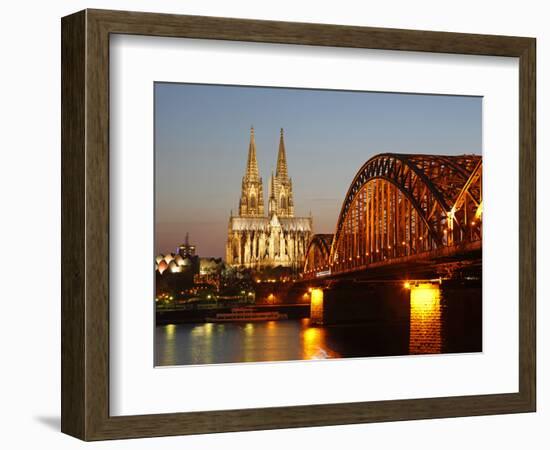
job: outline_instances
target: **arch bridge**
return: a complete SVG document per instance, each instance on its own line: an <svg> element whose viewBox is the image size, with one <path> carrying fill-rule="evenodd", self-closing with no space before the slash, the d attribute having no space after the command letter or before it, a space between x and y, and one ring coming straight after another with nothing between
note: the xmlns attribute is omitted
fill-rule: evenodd
<svg viewBox="0 0 550 450"><path fill-rule="evenodd" d="M304 278L331 276L366 269L373 265L389 265L400 261L443 254L448 256L466 249L481 249L482 235L482 158L478 155L467 155L453 156L416 154L412 155L387 153L375 156L367 161L356 174L346 194L333 235L315 235L309 243L303 270Z"/></svg>

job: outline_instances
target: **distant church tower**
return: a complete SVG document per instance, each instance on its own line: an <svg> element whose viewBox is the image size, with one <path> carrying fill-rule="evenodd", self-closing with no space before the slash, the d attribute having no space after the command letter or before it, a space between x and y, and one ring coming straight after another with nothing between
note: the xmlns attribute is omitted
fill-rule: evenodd
<svg viewBox="0 0 550 450"><path fill-rule="evenodd" d="M254 132L254 128L251 126L250 135L250 139L246 171L242 181L242 188L239 206L239 217L253 217L264 216L263 182L259 174L256 153L256 148Z"/></svg>
<svg viewBox="0 0 550 450"><path fill-rule="evenodd" d="M281 127L276 171L275 176L271 175L269 199L269 216L275 214L279 217L294 217L294 205L292 187L292 180L289 178L286 157L286 153L284 141L284 131Z"/></svg>
<svg viewBox="0 0 550 450"><path fill-rule="evenodd" d="M313 222L311 217L294 217L294 204L292 182L288 175L283 129L280 136L276 172L270 176L268 214L264 210L262 182L258 169L254 131L251 127L250 140L246 170L242 182L238 216L230 215L226 248L226 263L232 266L258 269L281 266L298 270L303 264L308 244L313 232Z"/></svg>

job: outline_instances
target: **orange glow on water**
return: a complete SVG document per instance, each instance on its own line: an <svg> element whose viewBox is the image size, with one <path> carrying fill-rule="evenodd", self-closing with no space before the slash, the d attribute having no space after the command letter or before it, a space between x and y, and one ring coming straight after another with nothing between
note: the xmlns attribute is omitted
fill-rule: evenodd
<svg viewBox="0 0 550 450"><path fill-rule="evenodd" d="M318 352L322 342L322 334L323 330L319 328L307 328L303 333L303 359L314 359Z"/></svg>
<svg viewBox="0 0 550 450"><path fill-rule="evenodd" d="M326 329L323 327L309 327L302 332L302 359L308 360L315 359L320 359L337 358L341 355L327 347L326 336Z"/></svg>
<svg viewBox="0 0 550 450"><path fill-rule="evenodd" d="M168 324L170 325L166 325L165 329L166 331L166 335L167 335L169 339L173 339L173 338L175 334L176 326L173 324Z"/></svg>
<svg viewBox="0 0 550 450"><path fill-rule="evenodd" d="M248 336L250 336L254 334L254 324L252 323L247 323L244 328L245 334Z"/></svg>

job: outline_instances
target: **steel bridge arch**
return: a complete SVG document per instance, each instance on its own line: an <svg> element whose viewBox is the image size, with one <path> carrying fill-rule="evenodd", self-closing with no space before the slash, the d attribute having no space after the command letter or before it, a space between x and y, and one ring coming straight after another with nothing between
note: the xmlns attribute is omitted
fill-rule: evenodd
<svg viewBox="0 0 550 450"><path fill-rule="evenodd" d="M306 256L303 271L308 272L315 270L326 269L328 268L329 260L334 234L315 234L310 241L305 254Z"/></svg>
<svg viewBox="0 0 550 450"><path fill-rule="evenodd" d="M435 247L443 246L446 235L445 222L450 220L452 226L456 222L461 233L466 235L468 223L458 221L454 215L458 199L463 195L465 186L471 183L472 173L479 172L479 183L481 176L481 156L477 155L446 156L440 155L413 155L387 153L377 155L367 161L356 174L348 190L340 212L329 256L330 266L339 260L337 252L342 234L342 229L358 195L374 180L382 180L394 186L400 194L400 200L405 197L416 212L415 218L422 221ZM455 229L451 226L451 232L456 233ZM391 213L386 212L386 217Z"/></svg>

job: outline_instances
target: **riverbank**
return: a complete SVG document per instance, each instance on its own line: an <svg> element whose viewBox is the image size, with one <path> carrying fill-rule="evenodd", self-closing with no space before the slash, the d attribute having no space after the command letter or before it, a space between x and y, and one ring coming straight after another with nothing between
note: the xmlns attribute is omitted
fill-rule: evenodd
<svg viewBox="0 0 550 450"><path fill-rule="evenodd" d="M219 313L230 312L232 307L221 307L221 308L193 310L171 309L157 309L156 314L156 324L159 325L189 323L200 323L205 322L206 317ZM287 315L289 319L300 319L309 317L310 309L310 304L295 304L293 305L247 305L258 311L275 312L279 312Z"/></svg>

